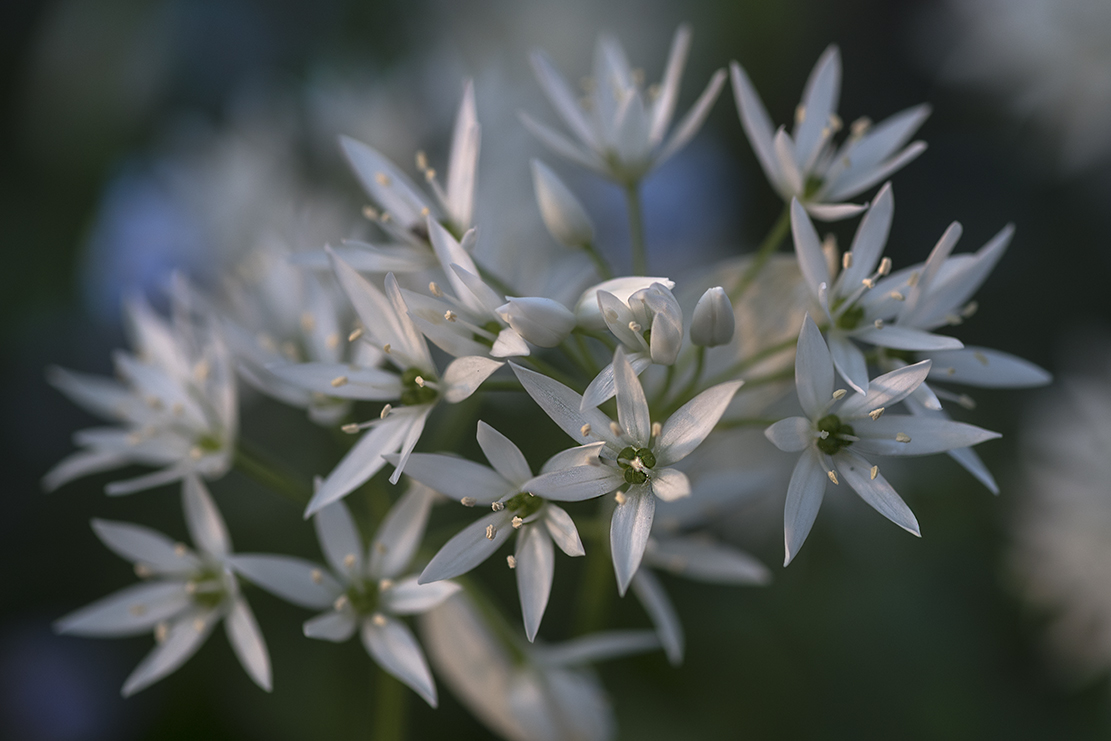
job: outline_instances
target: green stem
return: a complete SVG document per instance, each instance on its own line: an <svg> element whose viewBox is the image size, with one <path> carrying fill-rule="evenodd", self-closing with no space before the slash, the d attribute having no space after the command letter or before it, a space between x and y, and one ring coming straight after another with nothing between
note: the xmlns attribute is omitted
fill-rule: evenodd
<svg viewBox="0 0 1111 741"><path fill-rule="evenodd" d="M484 391L522 391L523 389L519 381L515 379L498 379L486 380L480 385L479 390Z"/></svg>
<svg viewBox="0 0 1111 741"><path fill-rule="evenodd" d="M632 275L647 275L648 269L647 251L644 236L641 201L637 182L631 182L625 186L625 193L627 204L630 233L632 262Z"/></svg>
<svg viewBox="0 0 1111 741"><path fill-rule="evenodd" d="M609 549L608 524L612 516L612 512L615 502L613 496L604 496L600 502L598 522L602 524L603 536L597 539L597 545L591 549L584 565L585 571L581 584L578 603L578 610L575 621L575 636L595 632L605 627L610 604L615 585L611 554Z"/></svg>
<svg viewBox="0 0 1111 741"><path fill-rule="evenodd" d="M735 303L742 297L746 289L758 276L763 267L770 257L778 248L790 229L790 204L785 204L784 209L758 249L739 281L730 293L730 299Z"/></svg>
<svg viewBox="0 0 1111 741"><path fill-rule="evenodd" d="M264 460L262 456L246 449L243 441L240 440L235 452L234 465L241 471L259 483L299 505L306 505L311 497L312 489L311 485L299 483L293 476L278 471L278 466Z"/></svg>
<svg viewBox="0 0 1111 741"><path fill-rule="evenodd" d="M721 420L715 427L715 431L725 430L752 426L767 427L779 421L779 419L765 418L742 418L730 420Z"/></svg>
<svg viewBox="0 0 1111 741"><path fill-rule="evenodd" d="M578 383L562 371L556 368L549 363L533 356L524 356L519 359L534 368L533 369L546 375L556 380L573 389L577 390Z"/></svg>
<svg viewBox="0 0 1111 741"><path fill-rule="evenodd" d="M704 369L706 351L706 347L700 346L697 349L694 371L690 379L678 395L673 399L673 403L683 403L682 400L692 396Z"/></svg>
<svg viewBox="0 0 1111 741"><path fill-rule="evenodd" d="M373 720L373 733L372 738L376 741L403 741L406 737L408 690L401 682L381 668L377 669L375 683L376 687L375 714Z"/></svg>
<svg viewBox="0 0 1111 741"><path fill-rule="evenodd" d="M613 273L608 263L594 244L589 242L582 245L582 249L592 261L599 276L603 281L613 279Z"/></svg>
<svg viewBox="0 0 1111 741"><path fill-rule="evenodd" d="M574 332L575 342L584 361L587 365L592 376L596 376L600 370L589 347L586 344L583 333Z"/></svg>

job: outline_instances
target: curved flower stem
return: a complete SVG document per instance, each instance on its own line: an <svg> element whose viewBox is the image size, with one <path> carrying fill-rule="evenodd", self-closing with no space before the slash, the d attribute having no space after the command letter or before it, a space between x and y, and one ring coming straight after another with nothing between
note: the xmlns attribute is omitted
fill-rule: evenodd
<svg viewBox="0 0 1111 741"><path fill-rule="evenodd" d="M632 275L647 275L648 269L647 251L644 236L642 210L638 182L631 182L625 186L625 194L627 203L631 245Z"/></svg>
<svg viewBox="0 0 1111 741"><path fill-rule="evenodd" d="M595 244L589 242L582 245L582 249L592 261L599 276L604 281L613 278L613 273L608 263Z"/></svg>
<svg viewBox="0 0 1111 741"><path fill-rule="evenodd" d="M734 303L741 298L747 288L756 278L769 258L778 248L790 229L790 206L786 204L779 217L761 244L739 281L730 293L730 298Z"/></svg>
<svg viewBox="0 0 1111 741"><path fill-rule="evenodd" d="M685 403L681 400L692 397L697 386L704 369L706 351L706 347L698 346L696 354L695 367L691 377L687 383L672 400L672 404L678 404Z"/></svg>
<svg viewBox="0 0 1111 741"><path fill-rule="evenodd" d="M242 472L262 485L299 505L305 506L309 501L312 493L311 485L299 483L294 476L279 471L277 466L265 460L264 457L247 448L251 447L240 440L235 450L234 465Z"/></svg>
<svg viewBox="0 0 1111 741"><path fill-rule="evenodd" d="M381 668L377 667L375 682L375 690L376 698L374 707L373 728L372 738L376 741L402 741L406 738L408 689L401 682Z"/></svg>
<svg viewBox="0 0 1111 741"><path fill-rule="evenodd" d="M595 632L605 627L609 607L615 587L614 574L609 546L609 525L614 505L614 496L606 495L600 500L597 521L600 525L597 534L597 545L591 549L584 566L585 570L581 583L578 600L577 613L574 624L574 634L579 635Z"/></svg>

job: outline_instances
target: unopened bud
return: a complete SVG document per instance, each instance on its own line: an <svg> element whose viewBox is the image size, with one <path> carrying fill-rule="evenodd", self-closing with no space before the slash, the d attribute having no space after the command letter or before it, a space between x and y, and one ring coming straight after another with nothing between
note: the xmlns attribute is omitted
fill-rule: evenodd
<svg viewBox="0 0 1111 741"><path fill-rule="evenodd" d="M568 309L557 301L540 297L507 298L507 302L496 310L497 315L528 342L539 347L549 348L558 346L570 334L576 323L575 315Z"/></svg>
<svg viewBox="0 0 1111 741"><path fill-rule="evenodd" d="M537 201L543 221L554 239L566 247L578 248L594 243L594 228L591 220L580 202L552 170L539 160L533 159L532 164L533 180Z"/></svg>
<svg viewBox="0 0 1111 741"><path fill-rule="evenodd" d="M713 347L729 343L732 339L735 331L735 319L732 305L724 289L720 286L708 289L698 301L693 313L690 329L690 340L695 346Z"/></svg>

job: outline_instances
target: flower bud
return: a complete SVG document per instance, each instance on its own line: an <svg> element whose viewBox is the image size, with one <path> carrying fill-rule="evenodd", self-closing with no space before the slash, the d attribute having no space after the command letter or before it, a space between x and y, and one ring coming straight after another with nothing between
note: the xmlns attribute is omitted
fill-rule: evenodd
<svg viewBox="0 0 1111 741"><path fill-rule="evenodd" d="M627 302L631 295L656 283L670 289L674 286L674 282L666 278L656 277L628 276L605 281L589 288L583 293L576 304L574 311L579 326L587 329L604 331L607 327L599 306L598 297L599 291L609 292L623 302Z"/></svg>
<svg viewBox="0 0 1111 741"><path fill-rule="evenodd" d="M648 287L636 292L629 299L628 303L634 314L642 319L642 324L651 326L650 341L649 345L652 362L657 364L670 365L676 361L681 348L683 333L683 325L682 310L670 290L662 284L654 283Z"/></svg>
<svg viewBox="0 0 1111 741"><path fill-rule="evenodd" d="M592 243L594 238L594 228L590 218L579 201L553 171L540 161L535 159L532 162L533 181L538 205L544 222L548 230L555 239L566 247L579 248Z"/></svg>
<svg viewBox="0 0 1111 741"><path fill-rule="evenodd" d="M735 329L735 319L732 304L721 286L708 289L699 300L694 310L690 331L691 342L696 346L712 347L727 344L732 340Z"/></svg>
<svg viewBox="0 0 1111 741"><path fill-rule="evenodd" d="M574 314L561 304L551 299L536 297L507 298L507 303L497 309L497 314L514 330L529 343L545 348L557 346L565 339L574 327L576 322Z"/></svg>

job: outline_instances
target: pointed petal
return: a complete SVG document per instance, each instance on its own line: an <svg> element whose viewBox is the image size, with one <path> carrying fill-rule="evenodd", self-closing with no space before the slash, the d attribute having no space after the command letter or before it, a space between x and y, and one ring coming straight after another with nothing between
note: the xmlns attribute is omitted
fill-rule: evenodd
<svg viewBox="0 0 1111 741"><path fill-rule="evenodd" d="M642 569L635 574L632 581L633 592L644 608L656 629L658 636L670 663L674 666L681 665L683 658L685 639L681 623L673 605L656 576L649 569Z"/></svg>
<svg viewBox="0 0 1111 741"><path fill-rule="evenodd" d="M605 163L591 150L584 150L559 133L545 125L538 122L526 114L522 112L518 114L522 123L530 133L553 152L587 169L600 173L605 173Z"/></svg>
<svg viewBox="0 0 1111 741"><path fill-rule="evenodd" d="M970 448L957 448L947 451L948 455L956 461L994 494L998 495L1000 490L993 476L977 454Z"/></svg>
<svg viewBox="0 0 1111 741"><path fill-rule="evenodd" d="M853 337L876 345L900 350L923 351L957 350L964 346L957 338L940 335L909 327L903 327L896 324L885 324L880 328L868 327L851 332Z"/></svg>
<svg viewBox="0 0 1111 741"><path fill-rule="evenodd" d="M657 465L670 465L686 457L705 440L726 410L743 381L732 381L720 384L704 391L678 409L664 424L656 447Z"/></svg>
<svg viewBox="0 0 1111 741"><path fill-rule="evenodd" d="M847 450L841 450L834 457L835 465L844 478L861 497L866 502L883 515L893 522L916 536L921 536L919 525L911 510L880 473L873 479L870 472L873 467L867 460Z"/></svg>
<svg viewBox="0 0 1111 741"><path fill-rule="evenodd" d="M346 504L341 501L336 501L318 510L312 519L318 541L328 563L336 574L344 575L348 581L361 578L363 571L363 541L356 524Z"/></svg>
<svg viewBox="0 0 1111 741"><path fill-rule="evenodd" d="M182 500L187 528L194 543L200 551L220 558L226 556L232 548L226 525L207 489L199 477L191 475L184 480Z"/></svg>
<svg viewBox="0 0 1111 741"><path fill-rule="evenodd" d="M711 583L739 585L762 585L771 582L771 574L763 564L748 554L707 537L693 536L670 536L650 539L645 556L645 563L691 579Z"/></svg>
<svg viewBox="0 0 1111 741"><path fill-rule="evenodd" d="M411 455L406 467L407 475L446 496L458 501L465 497L473 497L478 504L489 504L517 493L518 487L489 467L454 456L435 454L416 453ZM398 456L388 456L388 460Z"/></svg>
<svg viewBox="0 0 1111 741"><path fill-rule="evenodd" d="M425 485L413 484L391 508L379 527L371 543L368 572L372 578L395 578L407 567L419 547L436 493Z"/></svg>
<svg viewBox="0 0 1111 741"><path fill-rule="evenodd" d="M458 584L448 581L439 581L423 585L418 584L416 576L410 576L395 583L382 591L380 596L385 610L394 615L409 615L423 613L437 606L461 589Z"/></svg>
<svg viewBox="0 0 1111 741"><path fill-rule="evenodd" d="M315 563L299 558L281 555L243 554L231 557L230 563L234 571L244 577L250 582L290 602L306 608L321 609L329 606L344 589L334 577Z"/></svg>
<svg viewBox="0 0 1111 741"><path fill-rule="evenodd" d="M631 487L624 495L624 501L617 505L612 515L610 536L612 557L620 595L624 595L633 576L639 567L647 542L653 519L655 507L655 498L645 486Z"/></svg>
<svg viewBox="0 0 1111 741"><path fill-rule="evenodd" d="M766 176L775 190L780 191L783 186L773 142L774 130L771 120L759 96L744 69L735 61L730 64L730 69L735 100L740 118L747 137Z"/></svg>
<svg viewBox="0 0 1111 741"><path fill-rule="evenodd" d="M778 163L778 171L788 196L793 196L801 195L804 191L804 183L797 163L794 156L794 147L790 137L781 126L777 131L773 140L773 147Z"/></svg>
<svg viewBox="0 0 1111 741"><path fill-rule="evenodd" d="M582 399L581 409L588 409L596 407L613 397L616 393L616 386L614 378L613 364L610 363L594 378L585 390ZM639 376L652 362L650 357L645 353L628 353L627 359L634 372Z"/></svg>
<svg viewBox="0 0 1111 741"><path fill-rule="evenodd" d="M68 456L48 471L42 480L43 489L49 493L69 482L87 475L98 473L120 467L130 462L128 456L114 451L90 451L82 450Z"/></svg>
<svg viewBox="0 0 1111 741"><path fill-rule="evenodd" d="M816 419L832 397L834 378L834 368L829 349L812 319L807 315L804 320L798 339L795 363L796 386L800 403L808 418Z"/></svg>
<svg viewBox="0 0 1111 741"><path fill-rule="evenodd" d="M934 454L957 448L963 448L1000 437L1000 434L971 425L933 416L903 415L885 414L873 423L857 425L856 434L862 438L852 447L865 455L869 453L901 456ZM905 443L894 440L898 432L909 436L910 441Z"/></svg>
<svg viewBox="0 0 1111 741"><path fill-rule="evenodd" d="M198 568L200 564L193 552L159 532L146 527L127 523L97 519L93 519L91 524L94 531L101 541L114 552L137 565L141 565L158 574L180 574L189 572Z"/></svg>
<svg viewBox="0 0 1111 741"><path fill-rule="evenodd" d="M809 202L804 205L807 212L815 218L827 222L838 221L853 217L867 210L868 206L864 204L838 203L817 203Z"/></svg>
<svg viewBox="0 0 1111 741"><path fill-rule="evenodd" d="M949 381L990 388L1024 388L1046 385L1052 381L1052 375L1033 363L1007 353L980 347L967 347L961 350L930 353L929 357L934 361L929 374L932 379Z"/></svg>
<svg viewBox="0 0 1111 741"><path fill-rule="evenodd" d="M543 522L551 538L555 543L566 555L574 557L586 555L575 524L566 511L556 505L548 503L544 509Z"/></svg>
<svg viewBox="0 0 1111 741"><path fill-rule="evenodd" d="M544 646L537 646L532 650L535 660L542 665L567 667L584 665L658 649L661 645L654 631L640 630L613 630L594 633L557 644Z"/></svg>
<svg viewBox="0 0 1111 741"><path fill-rule="evenodd" d="M140 663L127 679L122 689L122 696L127 697L143 689L173 672L195 653L207 638L216 622L215 614L211 611L190 611L172 624L164 641L155 647Z"/></svg>
<svg viewBox="0 0 1111 741"><path fill-rule="evenodd" d="M402 359L421 370L431 372L435 369L426 342L410 318L408 309L396 279L392 273L388 273L384 280L384 289L393 311L384 317L391 327L391 332L396 332L397 344L393 346L393 352L400 352ZM375 319L375 323L380 323L383 319Z"/></svg>
<svg viewBox="0 0 1111 741"><path fill-rule="evenodd" d="M656 470L650 481L653 494L666 502L671 502L691 496L691 483L685 474L673 468L664 468Z"/></svg>
<svg viewBox="0 0 1111 741"><path fill-rule="evenodd" d="M542 498L557 501L584 501L613 491L623 485L624 479L620 469L598 461L590 464L550 471L533 478L523 484L522 489Z"/></svg>
<svg viewBox="0 0 1111 741"><path fill-rule="evenodd" d="M365 619L362 624L361 635L364 645L379 666L415 691L432 707L438 706L435 685L422 650L409 628L399 621L379 613L383 624L379 624L373 619Z"/></svg>
<svg viewBox="0 0 1111 741"><path fill-rule="evenodd" d="M545 462L541 469L541 473L549 473L579 466L589 465L599 462L599 456L607 443L601 442L595 442L571 448L558 452Z"/></svg>
<svg viewBox="0 0 1111 741"><path fill-rule="evenodd" d="M657 156L655 161L657 165L665 161L685 146L698 132L707 118L723 87L727 77L725 69L718 69L712 76L706 88L689 111L678 124L667 143Z"/></svg>
<svg viewBox="0 0 1111 741"><path fill-rule="evenodd" d="M305 517L310 517L324 507L342 498L366 481L385 465L384 454L396 452L407 434L412 423L410 416L395 412L367 432L345 456L319 487L307 507Z"/></svg>
<svg viewBox="0 0 1111 741"><path fill-rule="evenodd" d="M574 92L557 71L547 54L538 50L530 54L530 61L538 81L553 107L566 124L583 143L592 144L595 140L593 129L586 118Z"/></svg>
<svg viewBox="0 0 1111 741"><path fill-rule="evenodd" d="M659 93L652 106L649 139L654 146L663 140L675 110L682 73L689 51L691 40L691 29L686 23L677 28L672 40L667 63L659 88Z"/></svg>
<svg viewBox="0 0 1111 741"><path fill-rule="evenodd" d="M780 420L765 429L765 437L783 452L795 452L802 451L814 441L815 435L809 419L796 416Z"/></svg>
<svg viewBox="0 0 1111 741"><path fill-rule="evenodd" d="M812 162L815 158L816 150L823 142L823 130L830 126L830 117L836 110L839 101L841 70L839 50L835 45L831 45L824 52L816 64L805 86L801 104L803 114L801 122L797 122L794 132L795 148L795 158L800 164Z"/></svg>
<svg viewBox="0 0 1111 741"><path fill-rule="evenodd" d="M877 377L870 382L867 394L858 394L846 399L836 413L842 418L862 418L877 408L891 406L903 400L924 381L931 368L927 360L915 364L901 367L895 370ZM869 428L875 421L861 423Z"/></svg>
<svg viewBox="0 0 1111 741"><path fill-rule="evenodd" d="M796 198L791 201L791 225L796 255L807 286L816 297L818 285L823 283L830 285L832 281L827 261L821 246L821 241L804 208Z"/></svg>
<svg viewBox="0 0 1111 741"><path fill-rule="evenodd" d="M482 312L482 306L451 266L457 263L466 273L477 274L478 270L470 256L446 228L433 218L428 217L427 224L431 243L443 270L457 298L469 308L478 313Z"/></svg>
<svg viewBox="0 0 1111 741"><path fill-rule="evenodd" d="M647 401L639 379L626 359L623 349L619 347L615 354L613 363L615 376L618 422L627 437L643 447L649 444L651 436L651 425Z"/></svg>
<svg viewBox="0 0 1111 741"><path fill-rule="evenodd" d="M456 117L447 174L446 193L451 219L461 228L466 229L470 225L473 209L476 175L480 144L480 128L477 119L473 81L467 80L462 101Z"/></svg>
<svg viewBox="0 0 1111 741"><path fill-rule="evenodd" d="M884 250L893 218L894 202L891 184L887 183L880 190L860 223L851 245L852 263L841 275L843 289L846 293L854 291L873 273Z"/></svg>
<svg viewBox="0 0 1111 741"><path fill-rule="evenodd" d="M517 539L515 555L516 561L515 571L526 636L530 642L534 640L547 605L554 576L554 550L551 539L544 527L538 524L522 526Z"/></svg>
<svg viewBox="0 0 1111 741"><path fill-rule="evenodd" d="M857 394L862 395L868 392L869 382L866 359L863 353L850 339L839 332L831 332L829 338L829 351L834 365L841 376Z"/></svg>
<svg viewBox="0 0 1111 741"><path fill-rule="evenodd" d="M342 611L330 610L306 621L303 625L303 632L306 637L340 643L349 640L356 630L358 625L356 616L352 608L348 605Z"/></svg>
<svg viewBox="0 0 1111 741"><path fill-rule="evenodd" d="M834 163L848 162L841 165L836 164L827 172L828 198L839 199L852 188L857 192L867 189L870 185L855 185L870 180L872 185L880 180L867 177L885 165L900 148L904 146L929 115L931 106L922 104L894 114L873 127L858 141L845 143ZM843 187L841 183L847 183L849 188Z"/></svg>
<svg viewBox="0 0 1111 741"><path fill-rule="evenodd" d="M827 477L827 473L816 448L811 447L803 452L794 468L788 488L784 511L785 558L784 566L788 565L798 553L811 529L823 499Z"/></svg>
<svg viewBox="0 0 1111 741"><path fill-rule="evenodd" d="M485 455L497 472L508 481L518 484L527 480L532 477L531 470L524 456L516 445L506 437L485 422L479 420L477 431L477 440Z"/></svg>
<svg viewBox="0 0 1111 741"><path fill-rule="evenodd" d="M376 368L360 368L344 363L321 363L317 362L268 366L267 370L282 380L299 388L327 396L339 398L383 401L397 399L403 391L399 376L395 373ZM343 384L336 386L336 379L343 379Z"/></svg>
<svg viewBox="0 0 1111 741"><path fill-rule="evenodd" d="M348 162L366 191L391 217L407 226L418 223L423 219L421 212L424 207L435 207L422 194L412 181L387 158L370 146L346 136L340 136L340 143Z"/></svg>
<svg viewBox="0 0 1111 741"><path fill-rule="evenodd" d="M90 636L119 636L136 635L152 631L157 624L185 611L191 604L192 598L186 591L184 582L178 581L147 582L139 583L113 593L61 618L54 623L54 629L60 633Z"/></svg>
<svg viewBox="0 0 1111 741"><path fill-rule="evenodd" d="M839 200L852 197L868 189L874 185L886 179L921 155L927 148L927 144L921 140L912 143L897 154L873 168L854 167L835 181L829 189L826 197L832 200Z"/></svg>
<svg viewBox="0 0 1111 741"><path fill-rule="evenodd" d="M420 409L412 415L412 420L398 452L398 459L395 464L395 469L389 478L390 484L396 484L404 470L411 454L423 431L427 419L433 408L433 404L423 405L423 409L417 407L412 409Z"/></svg>
<svg viewBox="0 0 1111 741"><path fill-rule="evenodd" d="M582 409L582 397L571 389L547 376L510 363L511 367L524 388L532 398L564 432L581 444L597 442L600 438L620 449L621 444L610 430L610 419L595 408ZM590 435L584 435L582 431L585 424L590 426Z"/></svg>
<svg viewBox="0 0 1111 741"><path fill-rule="evenodd" d="M445 370L441 380L443 386L442 390L443 398L449 403L457 403L467 398L476 391L483 382L505 364L503 362L480 356L464 356L452 361Z"/></svg>
<svg viewBox="0 0 1111 741"><path fill-rule="evenodd" d="M105 487L105 493L111 496L121 496L176 482L188 475L188 469L181 465L167 467L158 471L122 481L116 481L109 484Z"/></svg>
<svg viewBox="0 0 1111 741"><path fill-rule="evenodd" d="M272 690L271 667L267 647L256 620L245 599L239 596L234 601L225 621L225 626L228 638L239 661L253 681L268 692Z"/></svg>
<svg viewBox="0 0 1111 741"><path fill-rule="evenodd" d="M490 557L515 530L510 526L511 512L504 510L489 514L467 526L446 543L427 565L418 579L418 583L423 584L456 577L469 571Z"/></svg>

